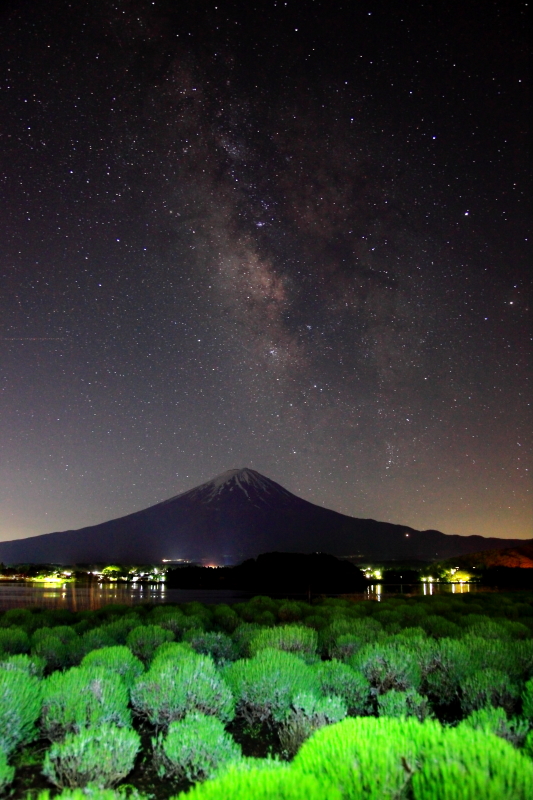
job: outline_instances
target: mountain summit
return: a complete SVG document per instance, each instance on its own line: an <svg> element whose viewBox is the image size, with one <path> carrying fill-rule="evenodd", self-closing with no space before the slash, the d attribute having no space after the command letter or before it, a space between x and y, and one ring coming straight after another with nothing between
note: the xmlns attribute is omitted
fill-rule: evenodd
<svg viewBox="0 0 533 800"><path fill-rule="evenodd" d="M288 501L295 496L273 481L267 478L254 470L247 468L229 470L217 476L213 479L180 495L169 499L166 503L170 503L176 500L185 498L189 501L209 504L222 501L235 491L235 499L240 495L258 508L266 507L277 502Z"/></svg>
<svg viewBox="0 0 533 800"><path fill-rule="evenodd" d="M217 564L234 564L266 552L324 552L339 556L376 560L411 559L433 560L450 558L462 554L523 544L522 540L513 540L444 534L438 531L420 531L404 526L347 516L303 500L254 470L246 468L229 470L199 486L144 510L94 526L0 543L0 561L7 563L155 563L167 560L207 561Z"/></svg>

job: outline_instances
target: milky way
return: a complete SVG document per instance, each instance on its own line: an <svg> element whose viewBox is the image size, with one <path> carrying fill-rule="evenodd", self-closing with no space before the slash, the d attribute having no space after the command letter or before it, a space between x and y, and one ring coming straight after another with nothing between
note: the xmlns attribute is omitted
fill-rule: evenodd
<svg viewBox="0 0 533 800"><path fill-rule="evenodd" d="M252 467L308 499L346 513L454 533L522 537L532 536L528 478L527 206L524 132L526 121L523 10L475 3L414 14L385 3L346 9L318 3L227 4L148 2L52 3L6 11L1 44L7 53L2 166L4 192L1 343L0 539L89 525L151 505L234 467Z"/></svg>

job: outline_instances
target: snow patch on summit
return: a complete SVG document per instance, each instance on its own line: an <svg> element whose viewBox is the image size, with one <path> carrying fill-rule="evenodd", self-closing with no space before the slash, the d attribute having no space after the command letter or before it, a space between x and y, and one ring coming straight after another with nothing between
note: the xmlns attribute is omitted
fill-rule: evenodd
<svg viewBox="0 0 533 800"><path fill-rule="evenodd" d="M235 491L242 492L248 501L255 504L258 500L263 503L273 500L276 495L283 495L290 498L290 492L277 485L254 470L247 468L227 470L209 481L176 497L186 497L191 500L196 500L207 504L219 499L224 495Z"/></svg>

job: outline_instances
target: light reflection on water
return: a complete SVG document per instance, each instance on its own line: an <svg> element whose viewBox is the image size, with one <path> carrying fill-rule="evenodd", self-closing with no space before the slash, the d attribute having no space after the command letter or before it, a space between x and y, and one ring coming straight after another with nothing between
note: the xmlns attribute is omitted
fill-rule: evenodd
<svg viewBox="0 0 533 800"><path fill-rule="evenodd" d="M0 584L0 611L10 608L37 607L54 609L69 609L74 611L93 610L109 604L134 605L138 603L181 603L194 601L210 604L243 602L254 594L237 590L190 590L168 589L161 583L147 584L107 584L103 583L85 584L57 584L14 582L2 582ZM487 591L486 587L473 584L455 584L424 583L399 585L381 584L370 585L363 593L344 595L357 600L370 600L379 601L389 596L402 594L407 597L412 596ZM307 600L308 596L297 596ZM288 597L284 594L275 596Z"/></svg>
<svg viewBox="0 0 533 800"><path fill-rule="evenodd" d="M140 603L180 603L194 601L206 603L231 603L243 601L250 597L249 593L229 590L189 590L167 589L161 583L147 584L107 584L103 583L79 584L65 584L18 582L2 582L0 584L0 610L11 608L34 607L57 609L69 609L74 611L93 610L109 604L134 605Z"/></svg>
<svg viewBox="0 0 533 800"><path fill-rule="evenodd" d="M462 583L452 584L432 582L424 582L419 584L376 584L368 586L365 592L362 596L364 599L380 601L385 596L403 594L406 596L418 596L422 595L427 596L439 594L462 593L467 593L479 591L487 591L487 588L477 584Z"/></svg>

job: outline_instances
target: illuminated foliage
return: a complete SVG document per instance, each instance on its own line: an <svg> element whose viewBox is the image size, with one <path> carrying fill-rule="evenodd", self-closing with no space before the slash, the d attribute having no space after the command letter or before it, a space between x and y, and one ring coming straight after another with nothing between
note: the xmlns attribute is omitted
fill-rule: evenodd
<svg viewBox="0 0 533 800"><path fill-rule="evenodd" d="M130 649L122 644L110 647L106 647L92 651L85 656L81 665L83 667L103 667L106 671L118 674L124 681L127 687L131 687L137 677L144 672L144 667L140 659L133 655Z"/></svg>
<svg viewBox="0 0 533 800"><path fill-rule="evenodd" d="M312 693L300 693L293 698L289 712L280 725L278 733L283 753L290 757L294 756L304 741L317 730L325 726L338 722L346 717L347 709L345 702L340 698L335 696L327 697L321 697Z"/></svg>
<svg viewBox="0 0 533 800"><path fill-rule="evenodd" d="M42 691L41 683L38 679L22 670L9 670L1 669L0 674L0 748L7 756L19 745L31 741L36 734L35 725L40 715Z"/></svg>
<svg viewBox="0 0 533 800"><path fill-rule="evenodd" d="M230 689L218 674L212 658L193 654L186 657L175 659L162 659L152 666L146 674L137 679L131 691L131 700L136 713L146 718L154 727L167 729L171 722L181 719L188 713L197 711L207 715L217 716L224 721L230 721L234 715L234 702Z"/></svg>
<svg viewBox="0 0 533 800"><path fill-rule="evenodd" d="M405 691L400 691L392 689L378 697L377 702L379 716L392 717L408 717L413 716L422 721L433 714L427 697L421 695L413 689L409 689Z"/></svg>
<svg viewBox="0 0 533 800"><path fill-rule="evenodd" d="M22 628L14 627L9 628L0 628L0 658L4 655L11 655L30 652L30 641L26 632Z"/></svg>
<svg viewBox="0 0 533 800"><path fill-rule="evenodd" d="M273 628L264 629L258 632L250 642L249 650L252 656L267 648L271 648L300 655L307 659L312 658L316 655L318 640L317 633L312 629L302 626L288 625L284 625Z"/></svg>
<svg viewBox="0 0 533 800"><path fill-rule="evenodd" d="M100 788L105 788L113 786L126 776L133 768L136 756L140 749L140 737L135 731L108 724L104 724L96 728L89 728L73 734L68 734L62 742L53 744L46 754L43 766L43 774L53 783L60 788L67 787L72 788L90 785Z"/></svg>
<svg viewBox="0 0 533 800"><path fill-rule="evenodd" d="M169 777L179 780L186 779L192 782L202 781L213 776L223 764L240 760L242 756L241 748L226 731L222 722L217 718L198 713L190 713L183 720L171 722L166 735L160 734L154 742L158 773L162 777Z"/></svg>
<svg viewBox="0 0 533 800"><path fill-rule="evenodd" d="M366 646L358 653L350 659L350 664L353 668L362 672L379 694L395 689L402 691L409 689L416 689L420 687L422 677L421 670L414 655L401 645L385 642L380 644Z"/></svg>
<svg viewBox="0 0 533 800"><path fill-rule="evenodd" d="M57 740L69 732L80 732L83 728L98 726L108 722L125 728L131 724L131 713L128 707L128 691L124 682L118 674L102 667L85 666L72 668L64 672L55 672L43 681L43 701L41 725L44 735L53 740Z"/></svg>
<svg viewBox="0 0 533 800"><path fill-rule="evenodd" d="M371 685L363 674L336 660L332 660L318 663L314 668L319 681L320 690L325 695L335 695L341 698L346 704L348 714L352 716L363 716L371 712L372 708Z"/></svg>
<svg viewBox="0 0 533 800"><path fill-rule="evenodd" d="M253 728L265 722L272 724L281 722L286 716L290 709L292 701L297 694L304 692L319 693L319 679L310 666L306 665L302 659L293 654L279 650L263 649L254 658L247 660L239 660L225 669L223 677L231 688L235 698L237 715L241 717L249 727Z"/></svg>
<svg viewBox="0 0 533 800"><path fill-rule="evenodd" d="M0 793L3 793L12 782L15 774L15 769L8 764L7 756L4 750L0 749Z"/></svg>
<svg viewBox="0 0 533 800"><path fill-rule="evenodd" d="M145 663L149 662L152 658L156 650L160 645L173 639L173 634L171 631L155 625L142 625L133 629L127 636L126 643L135 656Z"/></svg>
<svg viewBox="0 0 533 800"><path fill-rule="evenodd" d="M313 776L304 774L291 768L267 769L260 768L245 770L235 768L227 771L221 777L196 786L189 792L180 794L176 800L303 800L342 800L342 796L338 789L331 785L325 785Z"/></svg>

